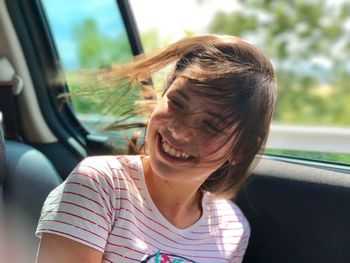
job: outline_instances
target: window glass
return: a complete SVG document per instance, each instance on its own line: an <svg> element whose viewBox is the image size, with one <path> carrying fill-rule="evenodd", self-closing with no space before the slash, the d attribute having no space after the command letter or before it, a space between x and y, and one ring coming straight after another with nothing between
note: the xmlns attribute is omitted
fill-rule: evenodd
<svg viewBox="0 0 350 263"><path fill-rule="evenodd" d="M263 49L271 58L275 66L279 85L277 107L267 147L267 153L349 164L350 140L350 66L349 58L350 54L350 1L311 0L307 1L246 0L189 0L185 3L180 1L142 0L130 0L139 29L144 49L148 52L187 35L205 33L231 34L244 38ZM163 82L162 77L155 82Z"/></svg>
<svg viewBox="0 0 350 263"><path fill-rule="evenodd" d="M96 133L101 131L105 134L112 129L119 128L125 130L126 134L131 134L133 130L128 129L128 121L132 116L132 121L141 123L144 118L133 113L134 101L141 97L139 87L130 87L125 83L116 87L113 82L102 79L102 70L110 68L115 63L120 63L128 61L133 57L124 24L115 0L41 0L43 5L64 72L69 91L72 95L69 99L78 118L89 131ZM111 135L116 134L111 131Z"/></svg>

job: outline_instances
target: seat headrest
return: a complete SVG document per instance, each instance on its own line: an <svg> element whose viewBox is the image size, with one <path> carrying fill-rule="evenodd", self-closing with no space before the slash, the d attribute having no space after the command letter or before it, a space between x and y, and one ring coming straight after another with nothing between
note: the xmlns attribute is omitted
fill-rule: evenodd
<svg viewBox="0 0 350 263"><path fill-rule="evenodd" d="M16 95L20 94L23 88L23 82L22 78L18 75L17 75L13 66L10 62L6 57L0 57L0 84L4 84L11 85L12 87L13 94Z"/></svg>
<svg viewBox="0 0 350 263"><path fill-rule="evenodd" d="M6 161L5 148L5 144L3 134L1 127L0 128L0 186L4 182L6 174Z"/></svg>

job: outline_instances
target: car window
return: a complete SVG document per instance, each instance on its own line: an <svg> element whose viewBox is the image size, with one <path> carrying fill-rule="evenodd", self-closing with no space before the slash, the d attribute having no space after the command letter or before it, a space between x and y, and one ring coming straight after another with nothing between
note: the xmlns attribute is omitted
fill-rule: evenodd
<svg viewBox="0 0 350 263"><path fill-rule="evenodd" d="M143 128L144 117L134 113L134 102L142 98L139 87L132 87L126 83L116 87L112 80L105 80L104 69L110 69L115 63L121 63L131 60L133 56L125 27L116 0L79 0L73 1L63 0L42 0L42 4L58 54L68 88L69 96L64 96L71 102L73 110L78 119L89 132L95 134L108 134L109 136L130 137L134 130L129 126ZM124 131L116 135L115 129Z"/></svg>
<svg viewBox="0 0 350 263"><path fill-rule="evenodd" d="M178 1L142 0L130 0L141 36L143 46L146 53L182 37L199 33L211 33L237 35L262 48L270 57L277 71L278 87L277 106L267 146L266 153L276 155L330 162L350 164L350 92L348 84L350 80L350 64L348 60L350 53L350 3L346 1L328 1L318 0L304 1L224 0L220 1L208 0L189 0L184 3ZM155 82L160 86L163 79L159 78Z"/></svg>

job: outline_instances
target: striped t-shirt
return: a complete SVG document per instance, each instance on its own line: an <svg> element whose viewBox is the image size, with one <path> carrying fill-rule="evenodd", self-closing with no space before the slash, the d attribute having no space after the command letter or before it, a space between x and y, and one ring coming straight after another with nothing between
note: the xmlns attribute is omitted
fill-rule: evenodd
<svg viewBox="0 0 350 263"><path fill-rule="evenodd" d="M185 229L180 229L171 224L160 212L152 200L146 186L140 156L101 156L85 158L62 184L51 192L47 198L43 207L36 233L39 238L42 232L52 233L63 236L81 243L103 252L103 262L153 262L158 263L215 262L241 262L248 243L250 232L249 224L240 209L231 201L217 198L205 191L202 201L203 212L201 218L191 226Z"/></svg>

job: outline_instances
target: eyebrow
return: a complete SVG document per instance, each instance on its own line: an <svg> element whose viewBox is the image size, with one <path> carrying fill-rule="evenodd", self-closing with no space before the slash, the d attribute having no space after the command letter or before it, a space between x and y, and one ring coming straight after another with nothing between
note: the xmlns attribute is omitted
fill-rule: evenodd
<svg viewBox="0 0 350 263"><path fill-rule="evenodd" d="M217 113L210 111L206 111L207 114L210 115L215 118L222 122L226 121L225 120L219 113ZM189 101L190 99L189 97L185 92L181 90L177 90L176 92L182 97L186 100Z"/></svg>
<svg viewBox="0 0 350 263"><path fill-rule="evenodd" d="M226 121L225 120L220 114L213 112L209 111L205 112L209 115L210 115L222 122Z"/></svg>

